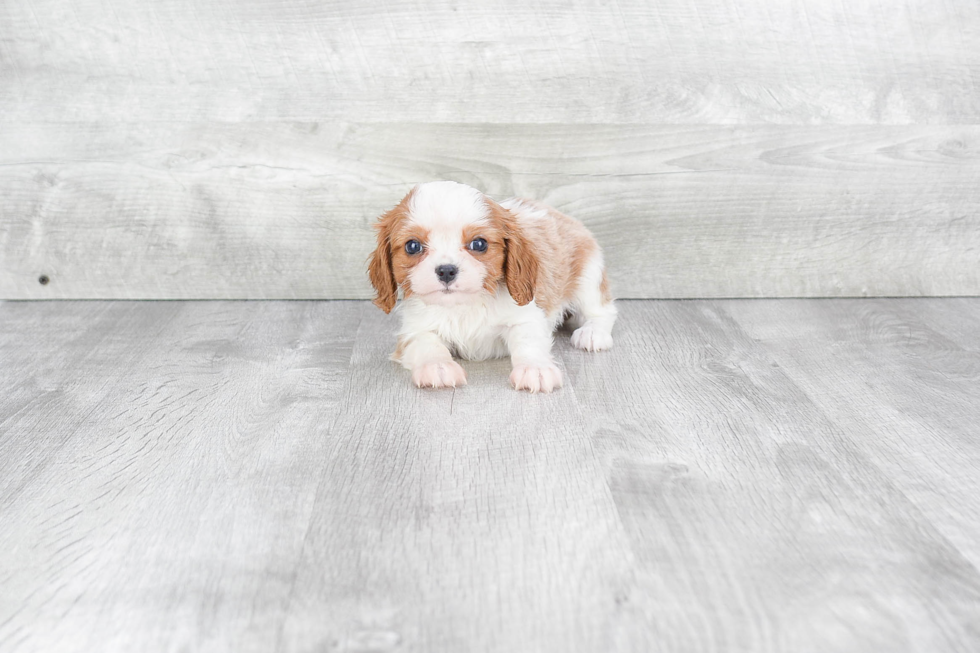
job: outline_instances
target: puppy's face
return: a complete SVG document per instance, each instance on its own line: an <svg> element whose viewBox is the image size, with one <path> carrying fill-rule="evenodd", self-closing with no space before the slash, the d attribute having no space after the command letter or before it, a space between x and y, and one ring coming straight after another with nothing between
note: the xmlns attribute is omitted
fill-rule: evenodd
<svg viewBox="0 0 980 653"><path fill-rule="evenodd" d="M522 305L532 301L537 262L513 215L475 189L453 182L434 182L417 186L393 209L382 216L377 223L378 245L369 263L370 278L378 294L375 304L387 312L394 307L399 287L407 297L413 294L427 304L456 305L474 301L482 295L496 293L499 282L504 281L516 301Z"/></svg>

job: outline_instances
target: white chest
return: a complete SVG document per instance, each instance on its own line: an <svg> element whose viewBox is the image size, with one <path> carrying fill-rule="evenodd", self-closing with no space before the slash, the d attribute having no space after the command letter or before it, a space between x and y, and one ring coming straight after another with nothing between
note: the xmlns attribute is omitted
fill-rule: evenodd
<svg viewBox="0 0 980 653"><path fill-rule="evenodd" d="M505 356L509 353L503 338L505 328L494 312L482 310L445 310L435 324L435 331L458 357L468 360L483 360Z"/></svg>

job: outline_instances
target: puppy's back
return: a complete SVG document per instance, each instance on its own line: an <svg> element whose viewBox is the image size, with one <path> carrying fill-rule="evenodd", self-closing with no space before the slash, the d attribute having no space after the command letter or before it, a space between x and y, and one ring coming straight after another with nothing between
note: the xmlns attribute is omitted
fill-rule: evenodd
<svg viewBox="0 0 980 653"><path fill-rule="evenodd" d="M601 249L591 233L581 222L543 203L523 198L513 198L501 202L501 206L514 214L527 239L531 241L539 263L536 282L535 301L549 316L557 313L572 302L582 276L590 263L601 265Z"/></svg>

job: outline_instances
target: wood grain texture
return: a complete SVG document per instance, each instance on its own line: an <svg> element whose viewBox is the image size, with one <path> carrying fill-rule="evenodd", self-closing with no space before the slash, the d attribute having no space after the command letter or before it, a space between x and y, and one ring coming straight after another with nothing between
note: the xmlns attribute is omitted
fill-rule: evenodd
<svg viewBox="0 0 980 653"><path fill-rule="evenodd" d="M868 434L852 440L855 446L879 467L883 469L907 497L927 514L936 526L976 567L980 560L980 474L954 472L959 467L980 470L980 363L980 347L962 345L941 334L944 327L979 329L980 305L956 300L950 304L926 299L912 302L830 300L817 306L796 300L775 314L768 302L732 303L727 309L750 336L764 343L783 370L831 420L848 432ZM850 364L846 375L838 367L842 354ZM955 319L942 313L950 309L956 310Z"/></svg>
<svg viewBox="0 0 980 653"><path fill-rule="evenodd" d="M316 489L315 471L339 404L353 337L361 311L351 304L187 303L8 303L0 305L0 358L4 361L0 399L0 512L0 651L129 651L188 650L272 651Z"/></svg>
<svg viewBox="0 0 980 653"><path fill-rule="evenodd" d="M635 0L527 3L514 0L482 2L396 0L384 3L281 0L225 1L36 0L0 3L0 114L5 120L153 122L163 120L310 120L382 122L744 124L976 124L980 113L977 72L980 67L980 6L968 0L834 3L817 0L711 0L699 2Z"/></svg>
<svg viewBox="0 0 980 653"><path fill-rule="evenodd" d="M43 651L553 651L966 652L980 648L978 441L977 299L621 302L615 350L598 355L572 350L564 333L556 344L567 387L550 396L528 396L507 388L507 361L466 363L470 384L454 392L413 390L406 372L388 361L396 321L364 302L5 302L0 311L0 651Z"/></svg>
<svg viewBox="0 0 980 653"><path fill-rule="evenodd" d="M392 321L374 316L363 319L351 363L346 405L335 425L331 455L321 470L316 504L296 573L281 643L282 650L396 650L430 651L603 650L619 612L618 603L630 581L631 553L591 445L591 429L572 392L540 396L516 392L507 385L508 361L469 366L469 387L458 391L422 392L412 386L401 369L386 362L392 349Z"/></svg>
<svg viewBox="0 0 980 653"><path fill-rule="evenodd" d="M362 2L135 0L31 0L0 5L0 297L20 299L336 299L369 297L362 264L371 244L368 223L417 181L458 178L499 195L517 193L548 201L589 223L607 249L614 287L623 298L980 295L978 130L980 125L980 5L967 0L836 3L817 0L604 1Z"/></svg>
<svg viewBox="0 0 980 653"><path fill-rule="evenodd" d="M24 299L49 298L370 298L364 263L374 243L370 223L416 182L445 178L472 184L497 197L523 195L543 200L586 222L604 247L614 290L621 297L656 298L694 297L980 295L980 127L922 126L810 127L343 124L315 123L159 123L134 125L18 123L0 133L0 297ZM52 279L45 287L37 282L42 274Z"/></svg>
<svg viewBox="0 0 980 653"><path fill-rule="evenodd" d="M951 483L928 473L918 477L923 485L939 480L935 492L961 507L960 520L941 519L949 529L939 530L931 520L949 516L938 504L919 506L901 491L929 462L912 439L902 443L909 468L895 479L864 451L880 430L891 427L887 416L859 425L842 421L783 368L784 351L752 338L727 312L734 309L753 310L771 326L791 322L800 305L821 315L826 302L625 302L617 344L619 356L592 359L576 351L564 351L564 363L577 397L596 419L596 452L603 460L610 489L636 558L635 584L623 611L644 625L624 628L623 641L654 631L659 650L850 651L968 650L980 645L980 576L971 558L974 547L960 548L976 530L968 515L980 512L973 486ZM840 347L825 364L850 385L831 400L837 408L876 403L875 391L861 385L849 354L868 355L864 333L838 334ZM978 467L970 445L957 443L971 434L979 409L959 391L970 387L954 381L959 420L954 428L917 434L933 440L925 447L955 447L968 454L951 468L971 476ZM774 326L770 333L784 335L786 347L806 348L808 335ZM937 618L951 628L939 631L928 625ZM927 420L921 406L906 406Z"/></svg>

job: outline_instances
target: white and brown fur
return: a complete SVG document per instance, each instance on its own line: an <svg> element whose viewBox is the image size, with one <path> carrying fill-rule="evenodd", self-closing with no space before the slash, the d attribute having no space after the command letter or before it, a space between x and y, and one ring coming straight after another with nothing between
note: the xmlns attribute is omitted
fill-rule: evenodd
<svg viewBox="0 0 980 653"><path fill-rule="evenodd" d="M546 393L562 385L562 376L551 355L554 331L565 321L573 327L572 346L593 352L611 348L616 309L609 291L601 250L592 235L581 223L543 204L517 198L498 203L475 189L459 183L444 181L418 185L377 221L377 247L369 261L369 277L377 293L374 303L388 314L395 306L400 288L404 297L400 309L402 324L392 358L411 371L414 383L420 387L454 387L467 383L464 369L452 359L481 360L509 355L513 365L510 380L515 389ZM437 266L455 265L459 274L448 284L436 277ZM466 246L477 237L488 241L485 252L474 252ZM407 254L404 244L414 239L423 245L421 253Z"/></svg>

